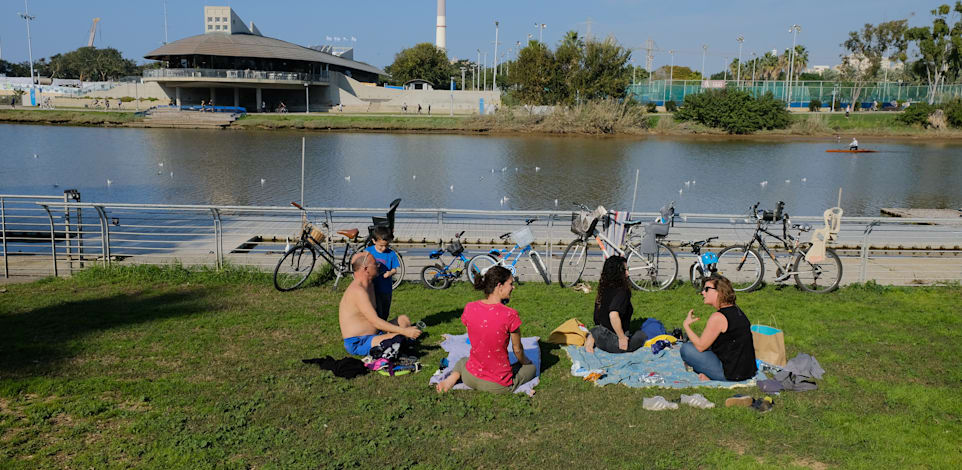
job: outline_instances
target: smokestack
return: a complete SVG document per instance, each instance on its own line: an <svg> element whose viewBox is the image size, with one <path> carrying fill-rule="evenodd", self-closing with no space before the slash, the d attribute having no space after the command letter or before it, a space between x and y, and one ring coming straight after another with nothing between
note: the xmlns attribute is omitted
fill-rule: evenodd
<svg viewBox="0 0 962 470"><path fill-rule="evenodd" d="M446 23L445 0L438 0L437 5L437 16L436 39L436 46L441 49L446 49Z"/></svg>

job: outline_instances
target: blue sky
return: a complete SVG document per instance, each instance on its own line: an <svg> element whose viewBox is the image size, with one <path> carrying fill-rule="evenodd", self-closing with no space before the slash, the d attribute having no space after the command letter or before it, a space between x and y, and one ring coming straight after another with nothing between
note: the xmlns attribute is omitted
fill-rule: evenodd
<svg viewBox="0 0 962 470"><path fill-rule="evenodd" d="M947 0L848 0L795 2L768 0L691 1L611 0L495 0L481 1L447 0L448 50L451 57L476 59L476 49L488 50L488 63L492 62L496 19L500 22L499 55L529 34L539 35L534 23L547 23L543 39L553 47L567 30L577 30L584 34L590 17L593 36L613 36L623 45L634 48L635 63L643 66L645 53L641 49L648 38L655 42L654 68L669 63L668 49L676 50L675 63L700 69L702 44L709 44L706 71L721 71L726 58L738 56L737 35L744 34L743 58L775 48L781 51L791 46L790 26L795 22L803 27L797 41L810 49L810 65L831 65L839 62L840 46L848 32L864 24L909 17L911 24L930 24L929 10ZM355 58L382 67L392 62L395 52L420 42L435 42L436 0L381 1L305 0L240 0L226 1L167 0L168 34L170 41L202 33L203 5L229 5L247 22L254 21L265 35L303 45L326 43L325 37L357 37ZM164 35L163 0L29 0L29 13L37 17L31 26L34 59L85 46L92 18L101 17L96 47L117 47L126 57L141 61L144 54L161 45ZM17 13L24 10L23 0L1 0L0 5L0 37L3 59L18 62L27 60L26 26Z"/></svg>

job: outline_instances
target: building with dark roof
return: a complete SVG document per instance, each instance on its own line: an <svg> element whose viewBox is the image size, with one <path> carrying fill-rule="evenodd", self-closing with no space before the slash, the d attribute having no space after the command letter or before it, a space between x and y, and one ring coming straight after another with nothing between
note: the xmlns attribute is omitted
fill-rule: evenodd
<svg viewBox="0 0 962 470"><path fill-rule="evenodd" d="M177 105L193 105L202 102L245 107L249 112L277 109L283 102L287 110L302 111L313 108L319 110L338 104L338 94L331 74L341 74L363 83L375 83L383 71L371 65L350 59L351 54L336 55L326 51L302 46L262 35L252 21L248 27L229 7L205 6L204 11L204 33L169 43L144 55L146 59L159 61L161 68L144 70L143 82L156 82Z"/></svg>

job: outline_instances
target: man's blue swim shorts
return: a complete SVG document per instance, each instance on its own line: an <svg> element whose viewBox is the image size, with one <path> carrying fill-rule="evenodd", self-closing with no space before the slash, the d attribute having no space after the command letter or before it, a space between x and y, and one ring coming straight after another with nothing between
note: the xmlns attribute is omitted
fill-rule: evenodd
<svg viewBox="0 0 962 470"><path fill-rule="evenodd" d="M370 352L372 340L375 335L365 335L348 338L343 339L344 347L349 354L360 356L367 356Z"/></svg>

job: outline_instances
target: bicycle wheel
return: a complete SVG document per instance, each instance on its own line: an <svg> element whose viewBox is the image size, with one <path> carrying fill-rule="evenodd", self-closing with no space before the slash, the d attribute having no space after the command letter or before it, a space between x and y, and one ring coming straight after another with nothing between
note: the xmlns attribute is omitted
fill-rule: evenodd
<svg viewBox="0 0 962 470"><path fill-rule="evenodd" d="M489 269L493 266L499 264L492 256L485 254L479 254L470 259L467 266L468 280L474 285L476 277L481 276Z"/></svg>
<svg viewBox="0 0 962 470"><path fill-rule="evenodd" d="M677 257L671 248L659 240L656 253L646 255L641 253L636 245L628 247L627 263L629 280L636 289L648 291L668 289L677 278L678 268Z"/></svg>
<svg viewBox="0 0 962 470"><path fill-rule="evenodd" d="M700 290L703 286L704 279L705 277L699 269L697 263L693 263L690 267L689 272L690 280L692 287L696 289L696 291Z"/></svg>
<svg viewBox="0 0 962 470"><path fill-rule="evenodd" d="M299 242L288 250L275 266L273 278L275 288L280 291L289 291L297 288L303 284L310 275L313 270L317 256L312 247L303 242Z"/></svg>
<svg viewBox="0 0 962 470"><path fill-rule="evenodd" d="M588 255L588 246L585 240L579 238L573 241L567 246L565 250L559 266L558 277L558 282L561 287L568 287L572 286L580 281L586 266Z"/></svg>
<svg viewBox="0 0 962 470"><path fill-rule="evenodd" d="M718 254L717 272L731 281L734 290L738 292L748 292L756 289L761 285L764 274L764 265L760 256L756 250L749 249L745 246L732 246L724 249Z"/></svg>
<svg viewBox="0 0 962 470"><path fill-rule="evenodd" d="M529 252L529 258L531 259L532 263L546 284L550 286L551 281L546 267L540 255L537 251L533 250Z"/></svg>
<svg viewBox="0 0 962 470"><path fill-rule="evenodd" d="M436 265L429 265L422 269L420 277L423 283L430 289L441 290L447 288L450 284L450 279L445 274L442 266Z"/></svg>
<svg viewBox="0 0 962 470"><path fill-rule="evenodd" d="M401 253L396 250L393 250L397 256L399 265L396 272L392 277L392 290L396 289L402 281L406 273L406 267Z"/></svg>
<svg viewBox="0 0 962 470"><path fill-rule="evenodd" d="M824 259L814 263L807 261L805 256L810 246L803 249L796 257L793 265L794 279L798 287L804 291L816 293L828 293L837 289L840 283L842 275L842 264L836 252L830 248L826 248Z"/></svg>

